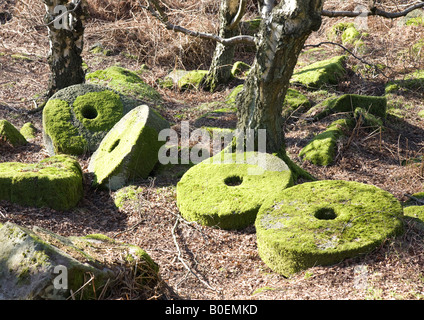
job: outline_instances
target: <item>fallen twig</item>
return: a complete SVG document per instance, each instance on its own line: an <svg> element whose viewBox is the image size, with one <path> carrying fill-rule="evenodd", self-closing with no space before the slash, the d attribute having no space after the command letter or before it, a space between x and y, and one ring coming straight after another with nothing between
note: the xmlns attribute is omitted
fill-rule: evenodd
<svg viewBox="0 0 424 320"><path fill-rule="evenodd" d="M187 271L191 273L203 284L210 289L214 291L216 291L216 289L210 286L207 282L203 280L189 267L181 256L181 251L177 240L175 231L178 226L180 219L181 218L177 217L176 221L172 229L172 235L174 243L177 249L178 254L177 258L183 265L187 270Z"/></svg>

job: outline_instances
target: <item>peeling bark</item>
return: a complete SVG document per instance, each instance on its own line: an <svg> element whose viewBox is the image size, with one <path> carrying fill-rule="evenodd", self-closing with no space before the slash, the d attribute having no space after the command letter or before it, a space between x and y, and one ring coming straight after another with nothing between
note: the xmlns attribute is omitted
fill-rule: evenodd
<svg viewBox="0 0 424 320"><path fill-rule="evenodd" d="M238 129L243 132L248 129L252 129L256 132L260 129L266 129L266 150L271 153L281 151L284 146L284 134L282 130L282 107L294 68L306 40L312 32L318 30L321 24L321 13L323 4L323 0L284 0L274 6L271 11L266 13L263 17L257 40L257 51L254 63L241 93L237 96L236 103L238 107ZM266 1L270 5L274 1Z"/></svg>
<svg viewBox="0 0 424 320"><path fill-rule="evenodd" d="M83 42L85 11L85 0L73 0L69 2L68 0L42 0L46 8L45 20L48 30L50 46L50 50L48 56L48 62L50 67L51 73L47 96L49 97L59 90L74 84L80 84L85 82L85 73L82 66L82 59L81 55L83 48ZM59 19L60 15L68 10L69 12Z"/></svg>

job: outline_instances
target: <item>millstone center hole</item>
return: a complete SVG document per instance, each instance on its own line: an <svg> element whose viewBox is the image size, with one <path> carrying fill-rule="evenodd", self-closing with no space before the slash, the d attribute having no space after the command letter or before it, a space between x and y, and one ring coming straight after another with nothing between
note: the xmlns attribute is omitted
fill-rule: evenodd
<svg viewBox="0 0 424 320"><path fill-rule="evenodd" d="M119 144L120 143L120 139L117 140L113 143L109 149L109 153L113 151Z"/></svg>
<svg viewBox="0 0 424 320"><path fill-rule="evenodd" d="M82 116L87 119L95 119L98 115L98 113L96 109L92 106L84 106L84 107L81 112Z"/></svg>
<svg viewBox="0 0 424 320"><path fill-rule="evenodd" d="M337 216L333 208L322 208L318 210L317 210L314 215L317 219L322 220L331 220L336 218Z"/></svg>
<svg viewBox="0 0 424 320"><path fill-rule="evenodd" d="M228 186L236 186L241 185L242 181L243 183L243 178L238 176L231 176L224 179L224 183Z"/></svg>

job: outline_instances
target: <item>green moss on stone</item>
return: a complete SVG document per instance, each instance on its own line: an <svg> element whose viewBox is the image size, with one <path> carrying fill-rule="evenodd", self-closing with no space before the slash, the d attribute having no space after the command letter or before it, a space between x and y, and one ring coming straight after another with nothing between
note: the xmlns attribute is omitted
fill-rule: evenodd
<svg viewBox="0 0 424 320"><path fill-rule="evenodd" d="M349 129L353 127L355 121L348 119L342 119L335 121L323 132L314 137L312 141L311 141L300 151L299 156L301 159L309 161L316 165L327 166L333 163L336 154L336 150L337 142Z"/></svg>
<svg viewBox="0 0 424 320"><path fill-rule="evenodd" d="M106 87L92 84L82 84L68 87L61 90L54 94L47 103L43 112L43 140L50 155L61 153L76 155L93 152L97 149L101 141L114 124L120 120L123 115L127 113L140 103L135 100L125 96L113 90Z"/></svg>
<svg viewBox="0 0 424 320"><path fill-rule="evenodd" d="M131 96L137 99L148 102L157 103L161 102L161 95L153 88L148 85L134 72L124 68L116 66L112 66L104 70L100 70L87 74L86 78L87 82L105 85L125 95Z"/></svg>
<svg viewBox="0 0 424 320"><path fill-rule="evenodd" d="M89 171L94 173L94 185L102 186L114 190L121 188L128 180L138 178L147 178L158 160L158 152L160 148L165 142L158 140L158 135L161 130L169 127L169 123L145 104L136 108L122 118L108 133L92 157L89 166Z"/></svg>
<svg viewBox="0 0 424 320"><path fill-rule="evenodd" d="M81 96L78 96L73 103L73 110L77 118L82 124L84 128L92 132L105 131L109 130L122 118L123 112L123 105L119 95L111 91L107 90L102 92L91 92Z"/></svg>
<svg viewBox="0 0 424 320"><path fill-rule="evenodd" d="M302 68L294 73L291 79L292 83L304 85L306 87L312 89L317 89L326 85L333 85L337 84L339 80L345 75L346 71L343 65L347 57L343 55L344 56L337 56L327 60L319 61L310 65L306 67Z"/></svg>
<svg viewBox="0 0 424 320"><path fill-rule="evenodd" d="M24 139L31 140L36 138L36 136L37 130L31 122L28 122L24 124L20 130L20 133L26 138Z"/></svg>
<svg viewBox="0 0 424 320"><path fill-rule="evenodd" d="M400 234L404 231L402 207L395 197L389 193L374 186L348 181L316 181L301 184L284 190L277 196L277 200L271 199L265 202L258 213L255 224L257 235L258 251L261 258L271 269L286 276L317 265L330 265L368 252L377 247L387 238Z"/></svg>
<svg viewBox="0 0 424 320"><path fill-rule="evenodd" d="M45 142L52 145L55 154L59 154L61 153L75 155L83 154L88 148L88 144L86 140L73 124L72 119L71 107L67 101L56 99L52 99L48 101L43 110L43 134Z"/></svg>
<svg viewBox="0 0 424 320"><path fill-rule="evenodd" d="M287 91L285 99L283 106L283 110L282 114L284 118L288 117L293 112L298 109L302 108L302 110L308 110L311 106L311 104L308 98L303 94L297 90L290 88Z"/></svg>
<svg viewBox="0 0 424 320"><path fill-rule="evenodd" d="M361 122L364 126L374 128L383 127L383 123L382 119L375 116L363 108L360 108L360 107L355 109L354 114L355 118L357 119L361 118Z"/></svg>
<svg viewBox="0 0 424 320"><path fill-rule="evenodd" d="M177 205L183 217L190 221L196 221L204 225L218 227L224 229L241 229L253 223L260 207L265 199L271 197L277 192L292 185L293 181L292 173L281 159L268 154L263 167L259 164L254 162L257 153L249 153L241 154L239 161L236 154L228 154L229 159L219 157L225 157L226 153L221 153L211 158L205 160L189 169L177 184Z"/></svg>
<svg viewBox="0 0 424 320"><path fill-rule="evenodd" d="M14 163L0 163L0 199L1 199L27 206L41 207L46 206L58 210L66 210L75 206L83 196L82 171L77 161L66 156L58 155L44 160L36 164Z"/></svg>
<svg viewBox="0 0 424 320"><path fill-rule="evenodd" d="M232 68L231 70L231 74L235 77L246 75L247 71L251 70L250 69L250 65L241 61L238 61L234 63Z"/></svg>
<svg viewBox="0 0 424 320"><path fill-rule="evenodd" d="M226 103L231 105L235 105L236 98L239 93L243 90L243 84L241 84L234 88L226 98L225 101Z"/></svg>
<svg viewBox="0 0 424 320"><path fill-rule="evenodd" d="M354 94L346 94L335 98L331 97L323 101L309 110L308 115L313 117L315 120L319 120L328 115L333 113L340 112L352 113L353 114L356 108L364 108L367 112L383 119L386 117L387 105L387 101L386 97L372 96L366 96Z"/></svg>
<svg viewBox="0 0 424 320"><path fill-rule="evenodd" d="M9 143L14 147L23 145L27 144L27 140L25 138L11 123L6 120L0 120L0 142L5 141Z"/></svg>
<svg viewBox="0 0 424 320"><path fill-rule="evenodd" d="M178 81L178 87L183 90L188 89L199 89L201 85L202 82L208 73L208 71L206 70L193 70L184 74Z"/></svg>

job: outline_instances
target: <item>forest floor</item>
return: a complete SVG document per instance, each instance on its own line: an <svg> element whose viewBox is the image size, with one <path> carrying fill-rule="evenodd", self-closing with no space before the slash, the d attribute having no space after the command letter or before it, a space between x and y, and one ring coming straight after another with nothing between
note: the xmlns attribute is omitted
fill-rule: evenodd
<svg viewBox="0 0 424 320"><path fill-rule="evenodd" d="M8 221L25 226L40 226L64 236L73 236L101 233L120 241L140 246L160 265L160 277L177 294L170 296L160 291L153 297L214 300L231 299L424 299L424 233L408 224L403 235L386 241L370 253L330 266L316 266L287 278L272 271L261 260L257 251L255 228L251 226L237 232L182 223L177 224L176 185L181 175L180 167L175 174L157 174L150 179L133 182L143 188L138 200L118 209L114 203L114 193L93 189L87 173L84 197L76 208L65 212L42 208L28 208L0 200L0 224ZM117 65L136 71L146 63L149 69L142 74L142 79L158 90L164 98L161 114L176 126L182 121L193 122L206 111L200 107L204 102L223 101L239 80L213 93L202 91L183 91L162 88L155 82L174 68L207 69L214 44L171 34L146 13L125 8L106 10L101 1L88 1L97 13L87 23L83 58L91 71ZM417 115L424 107L423 90L400 97L396 107L397 116L389 115L383 130L376 132L362 126L356 130L350 144L341 140L335 164L323 168L299 160L298 153L315 134L323 131L331 118L310 124L293 115L285 125L287 152L296 163L319 179L341 179L372 184L389 192L401 201L409 200L406 195L423 191L424 177L421 162L405 166L405 161L421 158L424 145L424 120ZM17 11L7 23L0 25L0 119L6 119L19 128L26 122L32 122L39 131L37 137L25 146L13 148L0 143L0 162L37 162L49 156L42 142L42 114L28 112L36 107L37 98L48 86L49 70L46 58L48 47L47 33L42 24L42 7L28 8L28 1L11 1L4 2ZM400 79L406 74L419 68L423 69L424 53L411 51L411 46L424 38L424 26L406 26L396 20L369 17L368 22L369 36L363 38L368 49L365 53L356 53L370 63L386 65L384 75L374 72L351 55L347 62L348 75L336 86L328 89L337 94L348 93L383 95L385 84L391 79ZM180 23L196 27L203 18L208 22L202 27L214 31L212 22L216 17L216 4L208 0L196 9L197 2L179 3L178 9L173 16ZM346 53L340 48L326 44L320 50L308 51L299 58L299 66L321 59ZM308 39L308 45L327 40L326 34L333 24L340 21L354 22L349 18L324 19L321 29ZM113 53L107 56L91 53L89 47L99 42ZM254 54L242 48L237 50L237 59L251 64ZM327 9L353 10L352 5L327 0ZM315 103L323 99L323 91L311 92L297 87ZM145 26L154 39L144 40L139 27ZM78 158L86 174L90 155ZM388 10L395 10L394 1L379 1ZM197 276L187 270L178 258L179 254ZM133 299L128 294L113 299Z"/></svg>

